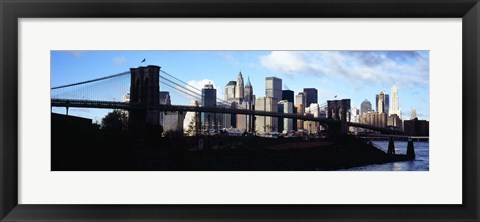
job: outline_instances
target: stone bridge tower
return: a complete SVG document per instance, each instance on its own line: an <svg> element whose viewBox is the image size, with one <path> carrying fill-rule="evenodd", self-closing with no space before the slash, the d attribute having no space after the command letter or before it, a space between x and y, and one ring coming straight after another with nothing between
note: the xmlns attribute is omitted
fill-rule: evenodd
<svg viewBox="0 0 480 222"><path fill-rule="evenodd" d="M159 93L160 88L159 85L159 77L160 67L157 66L150 65L146 67L131 68L130 71L131 75L130 96L130 104L141 107L141 109L134 109L129 111L129 129L142 131L148 128L154 128L159 126L159 111L153 108L159 105L160 100Z"/></svg>
<svg viewBox="0 0 480 222"><path fill-rule="evenodd" d="M328 126L330 134L338 135L339 134L346 134L348 131L348 127L345 123L350 121L351 109L350 107L351 103L350 99L344 99L340 100L331 100L327 101L327 118L331 120Z"/></svg>

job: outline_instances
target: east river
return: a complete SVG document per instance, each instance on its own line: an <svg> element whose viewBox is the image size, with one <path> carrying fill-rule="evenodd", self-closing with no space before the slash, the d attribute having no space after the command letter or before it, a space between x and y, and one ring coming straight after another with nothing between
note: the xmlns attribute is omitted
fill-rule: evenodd
<svg viewBox="0 0 480 222"><path fill-rule="evenodd" d="M355 167L347 169L341 169L347 171L429 171L429 142L416 142L415 140L414 145L416 157L415 160L409 161L394 162L390 163L383 164L367 165L368 166ZM395 150L396 154L405 154L407 149L407 141L395 141ZM387 153L388 145L388 141L371 141L375 146Z"/></svg>

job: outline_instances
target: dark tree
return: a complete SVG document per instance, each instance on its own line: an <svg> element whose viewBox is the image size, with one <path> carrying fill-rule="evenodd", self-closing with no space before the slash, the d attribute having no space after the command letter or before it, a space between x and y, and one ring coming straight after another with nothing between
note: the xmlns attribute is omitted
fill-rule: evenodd
<svg viewBox="0 0 480 222"><path fill-rule="evenodd" d="M125 112L124 112L120 110L113 110L113 111L107 114L102 120L101 125L101 129L108 130L112 130L119 131L126 130L128 125L128 118Z"/></svg>

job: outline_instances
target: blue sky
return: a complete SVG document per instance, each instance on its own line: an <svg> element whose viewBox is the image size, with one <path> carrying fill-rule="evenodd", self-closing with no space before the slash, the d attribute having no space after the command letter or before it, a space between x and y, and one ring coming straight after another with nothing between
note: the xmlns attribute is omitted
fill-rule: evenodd
<svg viewBox="0 0 480 222"><path fill-rule="evenodd" d="M348 98L352 100L352 106L359 108L362 101L367 98L374 107L375 95L382 91L391 94L391 86L396 83L399 89L399 103L404 119L408 119L412 108L416 109L418 118L429 120L429 51L423 51L51 51L51 86L56 86L93 79L126 71L130 68L142 65L159 65L161 69L200 89L207 82L213 83L222 99L224 88L228 81L236 80L238 73L242 72L245 82L250 78L255 96L260 97L265 95L265 78L272 75L283 79L283 89L291 89L297 94L305 88L317 88L319 92L318 98L320 104L332 99L344 99ZM105 97L120 101L122 96L128 89L128 79L124 78L123 82L111 82L92 87L91 92L100 94L106 88L112 88ZM103 110L70 109L70 114L89 118L100 121L107 111ZM161 84L161 91L170 91L173 104L189 104L192 99L165 85ZM54 109L54 112L65 113L65 109ZM145 58L147 63L140 63Z"/></svg>

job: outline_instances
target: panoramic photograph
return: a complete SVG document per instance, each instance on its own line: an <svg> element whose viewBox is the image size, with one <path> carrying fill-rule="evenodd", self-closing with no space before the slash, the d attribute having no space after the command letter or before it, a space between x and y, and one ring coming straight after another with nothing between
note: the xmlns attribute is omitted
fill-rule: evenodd
<svg viewBox="0 0 480 222"><path fill-rule="evenodd" d="M217 50L212 51L116 50L53 50L50 54L51 86L51 171L429 171L429 139L430 95L429 50L408 51L382 50L370 51L279 51L251 50L239 51Z"/></svg>

